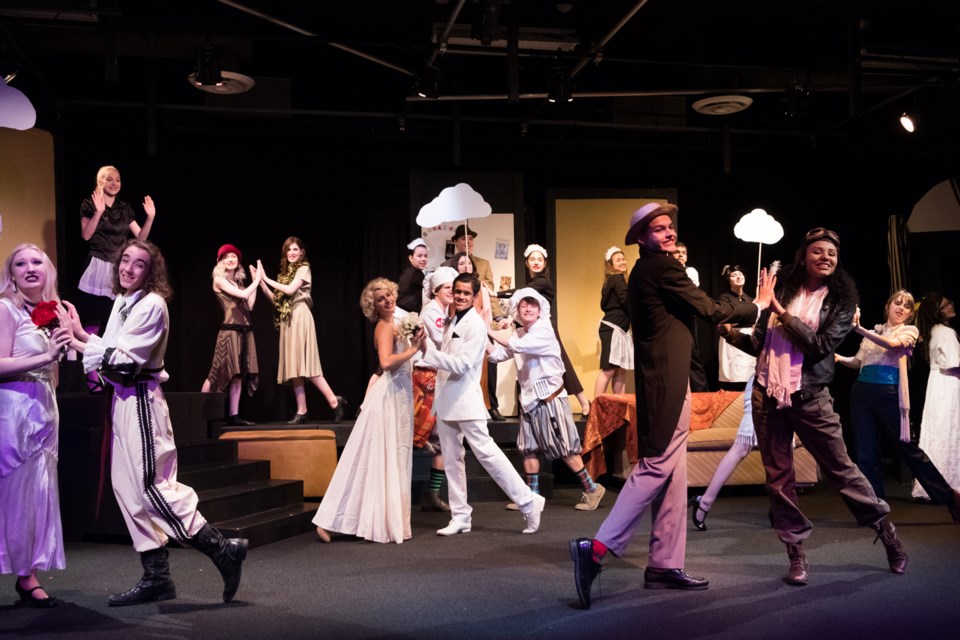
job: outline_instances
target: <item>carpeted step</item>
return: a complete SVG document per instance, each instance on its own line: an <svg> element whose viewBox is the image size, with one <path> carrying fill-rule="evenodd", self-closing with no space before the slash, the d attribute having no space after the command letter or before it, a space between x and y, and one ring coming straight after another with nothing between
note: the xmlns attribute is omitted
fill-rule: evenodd
<svg viewBox="0 0 960 640"><path fill-rule="evenodd" d="M214 525L227 536L249 538L251 547L260 546L312 531L316 527L311 523L319 504L311 502L299 502L241 517L215 522Z"/></svg>
<svg viewBox="0 0 960 640"><path fill-rule="evenodd" d="M186 467L181 467L178 472L178 480L198 491L222 487L233 486L270 478L270 463L266 460L229 460L208 463Z"/></svg>
<svg viewBox="0 0 960 640"><path fill-rule="evenodd" d="M225 440L205 440L183 441L177 440L178 465L182 468L211 463L234 460L238 459L236 442Z"/></svg>
<svg viewBox="0 0 960 640"><path fill-rule="evenodd" d="M240 517L292 504L303 503L303 481L297 480L267 479L232 486L198 491L199 503L199 510L208 520L216 522Z"/></svg>

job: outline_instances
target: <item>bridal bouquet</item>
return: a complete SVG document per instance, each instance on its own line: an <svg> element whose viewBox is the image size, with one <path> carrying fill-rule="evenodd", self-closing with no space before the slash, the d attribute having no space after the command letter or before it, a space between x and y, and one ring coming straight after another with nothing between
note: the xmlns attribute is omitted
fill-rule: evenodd
<svg viewBox="0 0 960 640"><path fill-rule="evenodd" d="M410 341L412 338L423 325L418 313L411 312L401 321L398 330L398 338L405 340Z"/></svg>

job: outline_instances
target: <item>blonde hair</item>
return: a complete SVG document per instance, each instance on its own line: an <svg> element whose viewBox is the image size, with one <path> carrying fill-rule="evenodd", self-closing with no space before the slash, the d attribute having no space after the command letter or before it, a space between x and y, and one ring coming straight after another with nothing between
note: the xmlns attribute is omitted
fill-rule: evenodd
<svg viewBox="0 0 960 640"><path fill-rule="evenodd" d="M391 292L396 296L398 292L398 285L382 276L369 281L361 293L359 302L363 315L372 323L376 323L378 318L375 306L375 292L380 289L386 289Z"/></svg>
<svg viewBox="0 0 960 640"><path fill-rule="evenodd" d="M36 251L41 255L46 275L46 282L41 295L41 301L59 300L57 292L57 270L47 254L35 244L29 243L22 243L14 248L4 263L3 270L0 274L0 298L10 299L18 307L22 307L25 302L21 292L17 288L13 279L12 266L17 254L25 250L31 249Z"/></svg>
<svg viewBox="0 0 960 640"><path fill-rule="evenodd" d="M217 277L221 277L230 281L226 274L226 268L224 265L224 259L232 252L228 252L219 260L213 269L211 276L214 281ZM239 261L234 273L232 280L234 284L241 285L246 278L246 273L242 265Z"/></svg>
<svg viewBox="0 0 960 640"><path fill-rule="evenodd" d="M119 170L115 167L111 165L106 165L101 167L98 171L96 175L96 189L102 189L107 175L111 171L113 171L120 175Z"/></svg>

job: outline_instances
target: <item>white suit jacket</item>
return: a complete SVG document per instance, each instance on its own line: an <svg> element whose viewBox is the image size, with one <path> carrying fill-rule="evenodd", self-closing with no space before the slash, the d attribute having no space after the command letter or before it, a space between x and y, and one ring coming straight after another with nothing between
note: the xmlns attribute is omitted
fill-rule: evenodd
<svg viewBox="0 0 960 640"><path fill-rule="evenodd" d="M443 421L488 420L488 415L483 398L481 384L481 375L485 362L486 343L488 339L484 321L472 307L459 321L450 322L445 331L440 351L427 341L428 349L423 358L424 362L438 371L433 409L434 413Z"/></svg>

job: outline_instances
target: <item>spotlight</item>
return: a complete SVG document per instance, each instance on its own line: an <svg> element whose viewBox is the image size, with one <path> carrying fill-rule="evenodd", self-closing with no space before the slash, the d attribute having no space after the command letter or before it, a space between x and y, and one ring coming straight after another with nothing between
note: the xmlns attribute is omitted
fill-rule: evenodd
<svg viewBox="0 0 960 640"><path fill-rule="evenodd" d="M480 41L481 45L488 46L495 40L498 39L499 23L499 15L501 4L501 0L482 0L481 13L477 20L472 27L472 37Z"/></svg>
<svg viewBox="0 0 960 640"><path fill-rule="evenodd" d="M415 83L415 90L420 97L435 99L439 96L442 73L438 67L427 65L418 77Z"/></svg>
<svg viewBox="0 0 960 640"><path fill-rule="evenodd" d="M572 92L572 84L570 74L566 68L560 67L556 67L551 70L548 80L548 101L551 103L568 103L573 101Z"/></svg>
<svg viewBox="0 0 960 640"><path fill-rule="evenodd" d="M221 63L220 58L215 46L212 43L208 42L198 50L196 62L196 76L194 81L197 86L223 86L223 78L221 72Z"/></svg>
<svg viewBox="0 0 960 640"><path fill-rule="evenodd" d="M808 87L798 81L794 81L786 86L785 95L783 99L784 114L789 117L796 117L802 115L806 109L806 100L810 93Z"/></svg>
<svg viewBox="0 0 960 640"><path fill-rule="evenodd" d="M917 117L907 112L903 112L899 118L899 123L905 131L912 134L917 130Z"/></svg>

